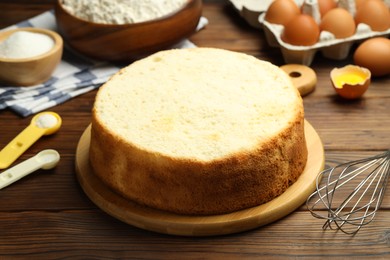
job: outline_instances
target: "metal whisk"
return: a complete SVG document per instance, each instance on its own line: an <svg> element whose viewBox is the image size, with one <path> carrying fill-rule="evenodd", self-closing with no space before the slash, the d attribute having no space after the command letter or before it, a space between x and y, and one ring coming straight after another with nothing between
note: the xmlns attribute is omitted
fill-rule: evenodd
<svg viewBox="0 0 390 260"><path fill-rule="evenodd" d="M308 208L314 217L326 220L322 229L335 229L351 235L355 234L364 226L370 223L373 219L382 202L390 172L390 150L381 154L367 158L338 165L338 166L324 170L317 176L316 185L316 191L310 195L306 202Z"/></svg>

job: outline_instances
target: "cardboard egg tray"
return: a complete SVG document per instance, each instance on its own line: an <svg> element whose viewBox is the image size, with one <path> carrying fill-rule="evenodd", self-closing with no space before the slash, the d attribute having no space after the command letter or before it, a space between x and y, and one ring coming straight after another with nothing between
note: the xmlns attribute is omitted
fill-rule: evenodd
<svg viewBox="0 0 390 260"><path fill-rule="evenodd" d="M238 13L247 21L250 26L261 29L262 25L259 21L259 15L265 12L273 1L274 0L230 0L230 2Z"/></svg>
<svg viewBox="0 0 390 260"><path fill-rule="evenodd" d="M256 28L263 28L267 42L271 46L280 48L284 59L285 63L294 63L310 66L317 52L321 52L324 57L335 60L344 60L348 55L352 46L357 43L369 38L380 36L387 37L390 35L390 29L380 32L372 31L368 25L364 24L358 24L354 35L350 37L341 39L336 39L332 33L325 31L321 32L319 41L315 44L310 46L297 46L286 43L281 40L281 34L283 30L283 25L273 24L265 21L266 9L263 12L255 11L258 16ZM253 14L247 15L252 11L242 2L246 2L249 0L231 0L231 2L241 2L246 11L240 13L245 20L251 19L251 23L253 23ZM302 2L302 1L296 2L299 6ZM237 8L237 4L233 5Z"/></svg>

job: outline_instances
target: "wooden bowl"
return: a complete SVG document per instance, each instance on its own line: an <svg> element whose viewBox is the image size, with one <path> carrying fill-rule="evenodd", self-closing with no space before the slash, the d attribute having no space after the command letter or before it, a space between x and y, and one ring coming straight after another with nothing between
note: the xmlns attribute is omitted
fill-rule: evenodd
<svg viewBox="0 0 390 260"><path fill-rule="evenodd" d="M27 27L29 28L21 28L0 32L0 43L12 34L18 31L25 31L44 34L50 36L54 41L54 47L47 52L30 58L0 58L0 81L4 84L18 86L30 86L38 84L48 80L61 60L63 48L63 42L61 36L55 32L45 29Z"/></svg>
<svg viewBox="0 0 390 260"><path fill-rule="evenodd" d="M202 0L190 0L179 10L169 15L156 19L144 22L129 24L100 24L80 19L71 14L62 7L61 0L57 0L55 11L58 28L65 41L75 50L89 57L100 60L113 61L128 62L150 54L154 52L168 48L194 32L201 16L202 8Z"/></svg>

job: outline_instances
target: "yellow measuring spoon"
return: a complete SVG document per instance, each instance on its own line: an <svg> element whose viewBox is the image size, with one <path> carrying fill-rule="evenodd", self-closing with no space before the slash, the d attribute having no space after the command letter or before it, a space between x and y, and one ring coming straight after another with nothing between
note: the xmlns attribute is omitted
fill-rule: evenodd
<svg viewBox="0 0 390 260"><path fill-rule="evenodd" d="M61 117L57 113L51 112L43 112L38 114L33 117L30 124L5 147L0 151L0 169L4 169L8 167L35 142L44 135L49 135L54 133L60 128L62 121Z"/></svg>

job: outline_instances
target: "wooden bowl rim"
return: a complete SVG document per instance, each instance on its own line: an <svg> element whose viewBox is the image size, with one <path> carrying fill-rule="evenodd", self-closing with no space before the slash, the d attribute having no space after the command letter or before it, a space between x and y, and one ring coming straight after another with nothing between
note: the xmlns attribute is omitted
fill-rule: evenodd
<svg viewBox="0 0 390 260"><path fill-rule="evenodd" d="M32 27L20 27L22 28L18 28L7 30L0 32L0 35L8 35L8 36L18 31L25 31L39 33L44 34L50 37L54 40L54 46L48 51L39 55L33 56L34 57L22 58L4 58L0 57L0 62L3 63L10 63L14 64L25 63L33 61L41 60L53 55L62 50L63 46L63 40L61 36L57 33L54 31L48 29Z"/></svg>
<svg viewBox="0 0 390 260"><path fill-rule="evenodd" d="M56 3L56 7L66 14L74 19L74 20L84 24L90 25L99 28L99 27L104 28L114 28L119 29L124 28L128 28L142 26L146 26L144 25L159 23L159 22L173 19L179 14L196 3L199 2L203 2L200 0L187 0L187 1L182 7L175 11L161 17L160 17L142 22L131 23L121 24L114 24L98 23L86 20L78 17L72 14L66 10L63 6L61 2L63 0L57 0Z"/></svg>

